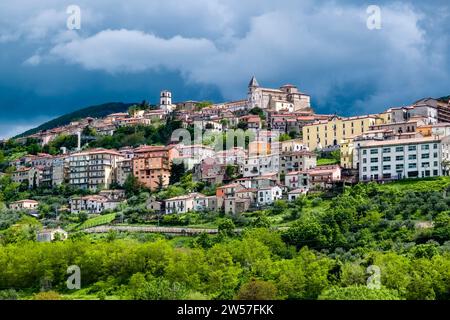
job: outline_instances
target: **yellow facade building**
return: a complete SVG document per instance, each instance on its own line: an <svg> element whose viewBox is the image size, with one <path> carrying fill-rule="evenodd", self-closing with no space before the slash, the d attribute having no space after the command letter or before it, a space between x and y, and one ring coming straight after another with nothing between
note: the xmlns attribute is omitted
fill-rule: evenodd
<svg viewBox="0 0 450 320"><path fill-rule="evenodd" d="M347 138L349 139L344 139L341 141L340 148L340 164L342 168L351 169L354 167L353 164L353 160L354 142L353 138Z"/></svg>
<svg viewBox="0 0 450 320"><path fill-rule="evenodd" d="M304 143L311 150L322 149L328 147L340 145L342 140L354 137L368 131L370 126L379 123L383 123L384 120L377 115L365 115L367 116L341 117L336 116L328 120L323 120L303 126L302 130Z"/></svg>

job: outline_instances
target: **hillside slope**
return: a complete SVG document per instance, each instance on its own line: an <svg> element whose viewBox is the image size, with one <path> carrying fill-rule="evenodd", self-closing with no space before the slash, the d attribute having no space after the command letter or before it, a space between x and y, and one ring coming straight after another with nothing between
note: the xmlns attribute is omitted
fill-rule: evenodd
<svg viewBox="0 0 450 320"><path fill-rule="evenodd" d="M99 105L92 106L78 110L74 112L64 115L49 121L35 128L29 130L17 136L20 137L30 135L43 130L48 130L60 126L66 125L75 120L87 117L91 117L95 118L104 117L110 114L120 112L126 112L130 106L134 105L136 103L129 103L113 102Z"/></svg>

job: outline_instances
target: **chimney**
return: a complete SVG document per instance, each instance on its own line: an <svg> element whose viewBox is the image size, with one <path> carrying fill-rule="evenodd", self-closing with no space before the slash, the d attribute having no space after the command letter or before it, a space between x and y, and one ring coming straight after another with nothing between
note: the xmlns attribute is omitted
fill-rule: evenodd
<svg viewBox="0 0 450 320"><path fill-rule="evenodd" d="M77 134L78 138L77 151L80 151L81 149L81 131L78 131Z"/></svg>

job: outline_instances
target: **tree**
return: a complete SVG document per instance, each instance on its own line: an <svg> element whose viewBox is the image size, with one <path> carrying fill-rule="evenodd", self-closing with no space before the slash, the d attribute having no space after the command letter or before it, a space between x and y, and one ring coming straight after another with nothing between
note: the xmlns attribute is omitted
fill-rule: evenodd
<svg viewBox="0 0 450 320"><path fill-rule="evenodd" d="M97 133L95 129L90 127L91 126L86 126L83 130L81 134L83 135L81 136L96 136Z"/></svg>
<svg viewBox="0 0 450 320"><path fill-rule="evenodd" d="M239 290L236 297L237 300L273 300L277 298L277 289L275 285L271 282L259 280L253 278L247 283L242 286Z"/></svg>
<svg viewBox="0 0 450 320"><path fill-rule="evenodd" d="M203 101L198 103L197 103L195 107L196 107L197 110L200 110L206 107L208 107L212 105L213 103L210 101Z"/></svg>
<svg viewBox="0 0 450 320"><path fill-rule="evenodd" d="M256 228L270 228L271 224L269 219L265 216L263 215L259 215L255 220L252 225Z"/></svg>
<svg viewBox="0 0 450 320"><path fill-rule="evenodd" d="M140 194L143 190L144 188L142 184L134 175L130 174L126 179L124 184L123 187L126 193L127 197L132 197L132 196Z"/></svg>
<svg viewBox="0 0 450 320"><path fill-rule="evenodd" d="M80 223L82 223L88 220L88 213L84 211L80 211L78 214L78 219Z"/></svg>
<svg viewBox="0 0 450 320"><path fill-rule="evenodd" d="M282 134L278 137L279 142L280 141L281 142L285 141L290 140L292 139L290 135L284 133Z"/></svg>
<svg viewBox="0 0 450 320"><path fill-rule="evenodd" d="M399 300L401 299L397 291L390 289L383 288L377 289L371 289L366 286L351 286L342 288L340 287L335 287L326 290L319 296L319 300Z"/></svg>
<svg viewBox="0 0 450 320"><path fill-rule="evenodd" d="M265 117L264 112L261 108L257 107L256 107L249 110L249 114L256 115L257 115L263 120L265 120Z"/></svg>
<svg viewBox="0 0 450 320"><path fill-rule="evenodd" d="M232 220L228 218L224 218L219 222L218 227L219 234L226 236L231 236L234 234L235 226L235 225Z"/></svg>
<svg viewBox="0 0 450 320"><path fill-rule="evenodd" d="M19 296L15 289L8 289L6 290L1 290L0 293L0 300L19 300Z"/></svg>
<svg viewBox="0 0 450 320"><path fill-rule="evenodd" d="M248 123L244 121L239 121L238 125L237 123L237 128L240 129L244 130L245 132L248 128Z"/></svg>
<svg viewBox="0 0 450 320"><path fill-rule="evenodd" d="M226 167L225 171L226 177L230 179L234 179L236 176L239 170L238 171L238 166L229 164L227 164Z"/></svg>
<svg viewBox="0 0 450 320"><path fill-rule="evenodd" d="M158 178L156 190L158 192L162 191L164 188L164 183L163 176L161 175L159 175Z"/></svg>
<svg viewBox="0 0 450 320"><path fill-rule="evenodd" d="M159 277L157 278L151 275L147 275L146 277L141 273L136 273L131 277L129 285L129 289L131 293L132 298L136 300L181 300L187 295L187 290L180 284L176 282L171 282L163 278Z"/></svg>
<svg viewBox="0 0 450 320"><path fill-rule="evenodd" d="M172 162L171 166L170 175L169 184L172 185L178 182L180 182L181 177L182 178L185 173L185 168L184 163L174 163Z"/></svg>

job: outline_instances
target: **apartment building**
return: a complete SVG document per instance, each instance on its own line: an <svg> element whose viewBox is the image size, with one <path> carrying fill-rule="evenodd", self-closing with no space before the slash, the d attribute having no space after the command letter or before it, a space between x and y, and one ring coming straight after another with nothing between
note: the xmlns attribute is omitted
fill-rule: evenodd
<svg viewBox="0 0 450 320"><path fill-rule="evenodd" d="M425 137L421 138L402 139L382 141L371 141L361 145L357 149L359 161L358 165L360 181L381 180L387 180L407 178L419 178L441 176L448 170L445 166L445 163L450 160L449 153L448 137Z"/></svg>
<svg viewBox="0 0 450 320"><path fill-rule="evenodd" d="M244 148L240 147L235 147L233 148L216 152L214 156L216 163L223 165L229 165L227 164L236 165L240 165L244 164L246 156L247 156L247 152Z"/></svg>
<svg viewBox="0 0 450 320"><path fill-rule="evenodd" d="M117 181L116 176L118 162L124 158L118 151L102 149L93 149L73 154L69 158L69 184L76 187L83 189L97 190L98 189L109 189L112 183Z"/></svg>
<svg viewBox="0 0 450 320"><path fill-rule="evenodd" d="M293 189L297 189L308 190L310 186L309 185L309 176L307 171L294 171L286 174L284 179L284 183L287 188L291 190Z"/></svg>
<svg viewBox="0 0 450 320"><path fill-rule="evenodd" d="M411 133L416 132L418 127L425 124L426 120L425 118L418 116L419 117L414 117L409 119L409 120L403 122L385 123L381 123L372 125L369 129L370 130L390 130L395 134Z"/></svg>
<svg viewBox="0 0 450 320"><path fill-rule="evenodd" d="M155 190L161 187L167 187L169 184L171 163L173 159L179 155L176 149L170 146L142 146L136 149L135 149L133 161L133 174L139 181L152 190Z"/></svg>
<svg viewBox="0 0 450 320"><path fill-rule="evenodd" d="M133 174L133 160L128 158L124 158L126 159L119 160L117 163L117 182L120 186L124 185L128 177Z"/></svg>
<svg viewBox="0 0 450 320"><path fill-rule="evenodd" d="M248 146L248 152L249 156L267 155L272 153L271 148L271 144L265 141L261 141L255 140L257 141L251 141Z"/></svg>
<svg viewBox="0 0 450 320"><path fill-rule="evenodd" d="M186 170L190 170L194 168L194 166L200 163L204 159L213 157L215 153L214 148L198 144L190 145L179 144L174 147L178 151L178 156L173 160L177 163L183 163Z"/></svg>
<svg viewBox="0 0 450 320"><path fill-rule="evenodd" d="M214 158L209 158L204 160L200 163L194 166L193 177L194 181L202 181L209 184L222 184L226 174L226 165L221 165L216 163Z"/></svg>
<svg viewBox="0 0 450 320"><path fill-rule="evenodd" d="M67 159L63 157L57 157L53 158L50 165L43 168L42 179L41 184L46 187L58 186L66 182L68 176L69 170L69 164Z"/></svg>
<svg viewBox="0 0 450 320"><path fill-rule="evenodd" d="M243 177L254 177L266 174L273 173L280 173L280 154L270 154L268 155L264 155L249 157L245 160L243 168Z"/></svg>
<svg viewBox="0 0 450 320"><path fill-rule="evenodd" d="M341 181L341 169L339 165L328 165L324 166L320 166L313 169L308 170L308 174L309 178L308 182L311 190L318 189L327 189L332 187L337 182Z"/></svg>
<svg viewBox="0 0 450 320"><path fill-rule="evenodd" d="M27 184L30 189L32 188L39 187L42 182L43 179L44 167L40 166L35 166L37 167L23 167L18 170L14 171L11 176L11 178L13 182L22 184L23 183L27 183Z"/></svg>
<svg viewBox="0 0 450 320"><path fill-rule="evenodd" d="M302 129L304 143L310 150L321 149L332 146L336 146L340 144L343 139L359 135L366 131L368 131L370 127L382 121L377 115L368 115L366 116L358 116L345 118L336 116L328 120L323 120L304 125Z"/></svg>
<svg viewBox="0 0 450 320"><path fill-rule="evenodd" d="M280 173L285 174L289 172L303 170L307 170L316 167L317 161L317 157L315 153L308 151L305 150L301 151L281 153L280 157Z"/></svg>
<svg viewBox="0 0 450 320"><path fill-rule="evenodd" d="M398 107L391 108L387 110L391 115L391 122L395 123L400 122L404 122L409 120L414 117L423 117L426 124L434 124L438 122L438 107L435 99L423 99L418 101L412 105L408 106Z"/></svg>

